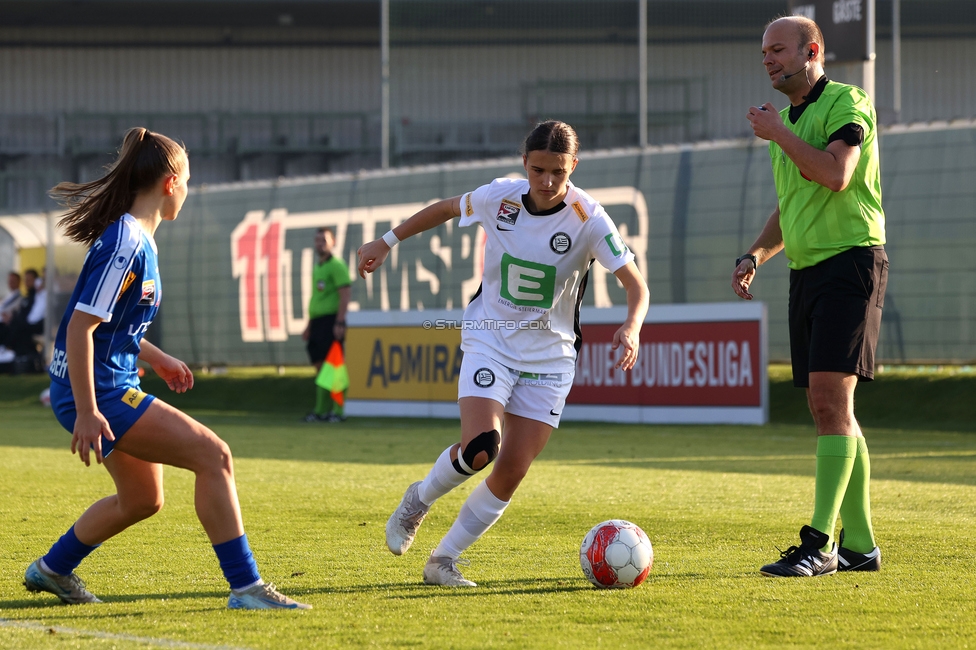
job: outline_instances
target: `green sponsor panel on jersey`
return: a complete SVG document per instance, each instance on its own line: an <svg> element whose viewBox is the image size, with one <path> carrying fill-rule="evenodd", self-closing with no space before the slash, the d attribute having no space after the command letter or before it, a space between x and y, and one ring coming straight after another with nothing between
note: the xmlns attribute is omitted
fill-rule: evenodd
<svg viewBox="0 0 976 650"><path fill-rule="evenodd" d="M617 257L621 256L627 249L627 247L620 238L618 235L608 234L604 238L613 255Z"/></svg>
<svg viewBox="0 0 976 650"><path fill-rule="evenodd" d="M501 296L516 305L536 307L543 309L548 309L552 307L555 289L556 267L519 259L504 253L501 262Z"/></svg>

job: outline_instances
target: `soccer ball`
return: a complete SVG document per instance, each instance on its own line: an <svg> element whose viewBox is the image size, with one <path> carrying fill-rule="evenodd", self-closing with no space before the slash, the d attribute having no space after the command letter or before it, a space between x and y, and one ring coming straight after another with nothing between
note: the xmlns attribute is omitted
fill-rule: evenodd
<svg viewBox="0 0 976 650"><path fill-rule="evenodd" d="M40 394L39 398L42 405L47 407L51 406L50 392L50 388L44 388Z"/></svg>
<svg viewBox="0 0 976 650"><path fill-rule="evenodd" d="M580 550L580 564L584 574L597 588L629 588L638 586L648 575L653 563L653 553L652 546L647 536L641 528L630 522L622 520L608 520L594 526L584 537Z"/></svg>

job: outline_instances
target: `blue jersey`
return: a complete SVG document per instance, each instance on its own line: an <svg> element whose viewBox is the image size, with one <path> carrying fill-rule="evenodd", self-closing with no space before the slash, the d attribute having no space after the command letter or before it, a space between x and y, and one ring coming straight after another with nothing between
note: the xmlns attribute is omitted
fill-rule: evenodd
<svg viewBox="0 0 976 650"><path fill-rule="evenodd" d="M142 338L158 311L161 293L156 247L154 242L131 215L126 214L108 226L90 249L58 330L49 373L54 382L70 387L67 369L66 344L66 328L75 310L97 316L103 320L93 332L94 358L94 385L96 394L124 387L139 388L139 378L136 364Z"/></svg>

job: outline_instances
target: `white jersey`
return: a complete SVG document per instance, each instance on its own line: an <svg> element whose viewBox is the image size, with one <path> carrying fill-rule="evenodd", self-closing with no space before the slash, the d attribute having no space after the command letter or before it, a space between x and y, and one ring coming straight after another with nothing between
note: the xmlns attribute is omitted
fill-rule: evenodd
<svg viewBox="0 0 976 650"><path fill-rule="evenodd" d="M533 214L527 210L523 196L530 192L527 180L501 178L462 196L460 226L481 225L486 234L482 285L465 310L461 346L463 351L483 354L519 371L537 373L574 372L579 340L578 314L589 267L594 259L614 273L635 257L623 242L615 225L600 204L570 183L563 203L543 213Z"/></svg>

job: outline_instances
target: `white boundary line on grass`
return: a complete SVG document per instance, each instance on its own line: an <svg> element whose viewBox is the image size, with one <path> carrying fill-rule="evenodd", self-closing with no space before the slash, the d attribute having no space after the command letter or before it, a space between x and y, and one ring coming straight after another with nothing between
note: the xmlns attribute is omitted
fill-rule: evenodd
<svg viewBox="0 0 976 650"><path fill-rule="evenodd" d="M86 637L143 643L155 646L171 648L189 648L201 650L247 650L241 647L203 644L173 640L87 630L48 625L27 621L19 621L0 618L0 627L17 628L36 631L75 635Z"/></svg>

